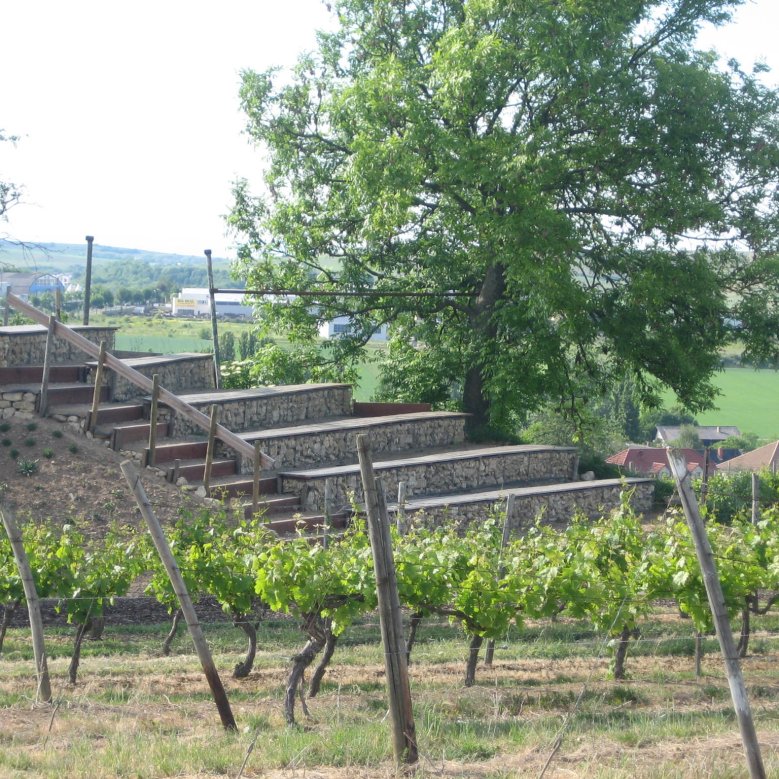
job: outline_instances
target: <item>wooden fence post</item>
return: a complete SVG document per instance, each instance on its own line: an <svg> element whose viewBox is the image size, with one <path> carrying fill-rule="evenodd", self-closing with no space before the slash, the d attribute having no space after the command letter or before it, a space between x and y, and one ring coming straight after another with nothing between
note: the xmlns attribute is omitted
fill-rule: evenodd
<svg viewBox="0 0 779 779"><path fill-rule="evenodd" d="M206 496L209 495L211 472L214 456L216 436L217 418L217 404L212 404L210 410L210 426L207 444L206 458L205 462L203 484L206 491Z"/></svg>
<svg viewBox="0 0 779 779"><path fill-rule="evenodd" d="M146 522L158 553L165 567L184 616L223 725L225 729L236 730L236 725L227 696L216 668L180 571L164 534L141 483L139 474L130 461L123 461L120 466Z"/></svg>
<svg viewBox="0 0 779 779"><path fill-rule="evenodd" d="M751 485L752 487L752 507L751 520L753 524L757 524L760 517L760 479L758 473L752 473Z"/></svg>
<svg viewBox="0 0 779 779"><path fill-rule="evenodd" d="M23 544L21 534L11 510L6 507L0 509L0 515L11 545L23 586L28 608L36 670L37 682L36 700L40 698L44 703L50 703L52 698L50 682L45 652L43 629L40 607L34 580Z"/></svg>
<svg viewBox="0 0 779 779"><path fill-rule="evenodd" d="M406 520L407 481L400 481L398 484L397 509L396 514L396 528L399 534L403 534L407 531Z"/></svg>
<svg viewBox="0 0 779 779"><path fill-rule="evenodd" d="M510 518L512 514L515 500L515 495L511 493L507 496L506 503L505 514L502 532L501 547L501 558L505 548L508 544L510 532ZM491 668L494 655L495 639L488 639L485 655L485 665ZM501 559L498 573L498 577L501 578L505 575L505 566Z"/></svg>
<svg viewBox="0 0 779 779"><path fill-rule="evenodd" d="M48 410L48 390L50 370L53 357L54 341L54 333L56 326L56 320L53 314L49 318L45 348L44 361L38 407L38 412L41 417L45 417Z"/></svg>
<svg viewBox="0 0 779 779"><path fill-rule="evenodd" d="M709 540L698 507L694 492L691 487L685 459L678 451L668 448L668 458L695 547L725 665L726 672L751 779L762 779L766 777L745 685L743 679L722 590Z"/></svg>
<svg viewBox="0 0 779 779"><path fill-rule="evenodd" d="M254 446L253 481L252 500L252 507L253 515L257 514L259 510L260 480L261 461L260 450L260 441L255 439Z"/></svg>
<svg viewBox="0 0 779 779"><path fill-rule="evenodd" d="M95 380L92 405L88 421L88 430L93 432L97 426L100 399L102 392L105 356L106 352L106 344L105 340L101 340L95 376Z"/></svg>
<svg viewBox="0 0 779 779"><path fill-rule="evenodd" d="M154 373L152 377L152 386L150 416L149 441L148 448L149 452L147 466L154 466L156 459L156 443L159 399L159 374Z"/></svg>
<svg viewBox="0 0 779 779"><path fill-rule="evenodd" d="M324 506L323 515L324 519L323 530L323 537L322 542L324 547L327 548L332 522L331 510L332 500L332 480L328 478L325 480L324 493Z"/></svg>
<svg viewBox="0 0 779 779"><path fill-rule="evenodd" d="M85 326L89 324L89 319L91 299L91 283L93 246L94 236L86 235L87 247L86 270L85 277L84 300L84 305L82 322Z"/></svg>
<svg viewBox="0 0 779 779"><path fill-rule="evenodd" d="M383 492L376 483L367 435L361 433L357 438L358 451L368 523L369 537L372 549L377 588L381 633L384 647L386 675L393 729L393 749L396 763L412 764L417 762L418 754L400 608L386 505Z"/></svg>
<svg viewBox="0 0 779 779"><path fill-rule="evenodd" d="M217 320L212 262L212 253L210 249L205 249L204 253L207 259L207 276L209 291L209 298L214 362L215 384L217 389L221 388L220 356L219 350Z"/></svg>

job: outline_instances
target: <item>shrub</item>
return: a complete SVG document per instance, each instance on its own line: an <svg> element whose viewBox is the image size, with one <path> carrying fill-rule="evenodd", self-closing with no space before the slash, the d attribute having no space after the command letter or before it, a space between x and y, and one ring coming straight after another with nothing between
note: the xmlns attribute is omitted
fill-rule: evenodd
<svg viewBox="0 0 779 779"><path fill-rule="evenodd" d="M21 475L29 477L36 473L38 469L38 460L32 460L22 459L18 461L17 466L18 471Z"/></svg>
<svg viewBox="0 0 779 779"><path fill-rule="evenodd" d="M73 454L76 454L78 451L78 447L75 443L71 443L68 448L68 451Z"/></svg>
<svg viewBox="0 0 779 779"><path fill-rule="evenodd" d="M26 438L24 442L25 446L29 447L33 447L34 446L36 442L35 438L29 437L27 438Z"/></svg>
<svg viewBox="0 0 779 779"><path fill-rule="evenodd" d="M56 430L52 431L52 435L54 438L61 439L63 436L63 432L58 429L54 429Z"/></svg>
<svg viewBox="0 0 779 779"><path fill-rule="evenodd" d="M8 447L12 445L12 440L8 438L3 438L1 442L3 446Z"/></svg>
<svg viewBox="0 0 779 779"><path fill-rule="evenodd" d="M11 427L10 423L6 422L2 422L1 424L0 422L0 432L6 432L11 429L9 428Z"/></svg>
<svg viewBox="0 0 779 779"><path fill-rule="evenodd" d="M11 459L16 460L19 456L19 450L18 450L14 448L9 451L9 455Z"/></svg>
<svg viewBox="0 0 779 779"><path fill-rule="evenodd" d="M26 424L26 429L31 432L36 430L38 426L36 422L32 421Z"/></svg>
<svg viewBox="0 0 779 779"><path fill-rule="evenodd" d="M45 458L50 459L54 456L54 452L52 448L48 447L44 449L42 453Z"/></svg>

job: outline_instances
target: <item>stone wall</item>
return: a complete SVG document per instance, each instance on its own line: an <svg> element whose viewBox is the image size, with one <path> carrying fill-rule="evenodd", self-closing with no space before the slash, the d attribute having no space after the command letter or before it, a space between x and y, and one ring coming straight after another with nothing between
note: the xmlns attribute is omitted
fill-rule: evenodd
<svg viewBox="0 0 779 779"><path fill-rule="evenodd" d="M248 389L240 392L221 393L216 392L201 400L187 396L183 399L208 415L210 404L219 405L218 422L234 432L257 430L329 418L347 416L351 414L352 387L346 384L320 385L312 384ZM175 436L199 433L200 429L185 418L173 414L171 435Z"/></svg>
<svg viewBox="0 0 779 779"><path fill-rule="evenodd" d="M527 447L517 452L517 447L503 447L504 452L491 451L489 455L474 454L468 457L448 455L420 457L410 461L384 465L380 463L375 464L376 476L381 479L386 494L391 501L397 493L399 482L405 481L408 498L418 495L431 495L499 487L505 484L565 482L571 479L577 460L577 451L572 448L553 448ZM358 502L363 502L362 483L358 467L347 471L324 472L309 476L281 473L283 491L300 494L303 511L319 512L324 510L324 493L326 479L331 481L333 509L349 504L353 492Z"/></svg>
<svg viewBox="0 0 779 779"><path fill-rule="evenodd" d="M597 482L579 482L545 488L510 489L515 495L514 508L508 522L512 535L519 536L535 522L540 513L545 523L565 526L576 512L580 512L592 518L599 517L620 505L622 493L626 486L633 491L631 504L637 512L647 512L652 508L654 495L654 481L650 479L628 479L624 482L614 479ZM416 517L423 525L436 526L445 523L463 528L472 522L483 520L494 507L505 508L506 495L485 494L480 500L465 495L446 505L434 505L432 501L409 502L407 515ZM391 506L389 510L393 515L397 510L397 506Z"/></svg>
<svg viewBox="0 0 779 779"><path fill-rule="evenodd" d="M0 418L7 419L13 416L18 415L24 418L32 418L35 414L35 407L37 396L40 393L27 390L15 390L12 389L0 391Z"/></svg>
<svg viewBox="0 0 779 779"><path fill-rule="evenodd" d="M44 361L47 328L39 325L14 326L0 327L0 367L7 367L23 365L42 365ZM54 348L53 363L81 363L91 358L85 353L62 338L55 337L53 343ZM99 345L100 341L105 339L107 350L112 351L115 340L116 327L71 326L72 329L93 343Z"/></svg>
<svg viewBox="0 0 779 779"><path fill-rule="evenodd" d="M180 356L158 356L124 359L125 363L150 379L157 373L162 387L176 394L186 391L213 389L215 385L214 376L213 357L208 354L189 354ZM129 381L110 370L106 372L112 389L112 399L116 401L126 401L144 396L148 394ZM96 367L92 363L88 380L93 384Z"/></svg>
<svg viewBox="0 0 779 779"><path fill-rule="evenodd" d="M312 425L309 433L303 428L294 434L288 429L284 431L269 431L264 434L251 437L250 441L259 440L262 450L276 461L275 469L309 468L357 462L357 434L366 433L370 436L371 450L376 458L384 453L462 445L465 439L464 423L466 415L446 412L432 412L427 415L411 419L400 417L375 423L369 418L359 419L357 424L328 427L324 425ZM241 465L242 472L251 472L252 463L245 458Z"/></svg>

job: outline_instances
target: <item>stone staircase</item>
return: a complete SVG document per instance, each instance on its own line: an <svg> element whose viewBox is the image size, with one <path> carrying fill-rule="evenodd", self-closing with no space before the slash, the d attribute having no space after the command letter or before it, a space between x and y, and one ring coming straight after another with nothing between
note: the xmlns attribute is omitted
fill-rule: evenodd
<svg viewBox="0 0 779 779"><path fill-rule="evenodd" d="M352 496L359 504L363 497L355 444L359 434L369 434L376 473L382 481L391 512L422 512L432 521L473 522L513 494L512 527L520 531L542 511L547 522L564 522L577 509L592 516L619 503L624 481L578 481L576 449L569 447L531 446L476 446L465 441L465 413L433 411L421 404L354 404L351 386L344 384L313 384L216 391L206 355L163 355L126 358L147 376L159 373L167 382L160 383L186 403L206 413L215 405L220 424L274 459L273 469L264 469L259 478L260 508L278 532L292 531L301 520L312 528L324 522L326 493L329 497L328 514L336 527L347 522ZM109 371L93 434L114 448L162 471L169 480L189 490L203 487L207 442L203 431L170 408L160 405L155 453L148 451L150 398L138 395ZM49 416L85 430L92 402L94 362L87 360L81 364L56 365L52 370L48 395ZM218 443L210 474L208 496L241 502L247 515L253 511L253 462ZM0 404L8 391L23 398L25 414L40 387L41 365L0 366ZM654 483L645 479L628 479L637 509L650 509ZM395 502L401 482L405 489L405 505ZM0 327L0 352L5 329Z"/></svg>

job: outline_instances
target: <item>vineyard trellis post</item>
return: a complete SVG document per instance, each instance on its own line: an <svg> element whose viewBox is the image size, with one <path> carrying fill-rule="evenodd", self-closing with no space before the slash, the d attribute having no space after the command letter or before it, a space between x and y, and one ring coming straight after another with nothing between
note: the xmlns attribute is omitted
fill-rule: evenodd
<svg viewBox="0 0 779 779"><path fill-rule="evenodd" d="M756 473L752 473L751 483L752 493L751 522L754 524L758 524L760 517L760 476Z"/></svg>
<svg viewBox="0 0 779 779"><path fill-rule="evenodd" d="M203 485L207 496L209 495L211 475L213 463L216 437L217 419L217 412L218 408L217 404L212 404L210 410L210 424L207 444L206 457L204 469Z"/></svg>
<svg viewBox="0 0 779 779"><path fill-rule="evenodd" d="M383 491L376 482L367 434L357 435L357 445L376 581L381 632L384 649L386 674L393 730L393 750L396 763L415 764L418 759L418 753L399 599L386 504Z"/></svg>
<svg viewBox="0 0 779 779"><path fill-rule="evenodd" d="M212 340L214 363L215 387L220 390L221 386L220 360L215 295L212 261L212 251L205 248L204 253L207 259L207 276L209 292L209 300L212 336Z"/></svg>
<svg viewBox="0 0 779 779"><path fill-rule="evenodd" d="M150 411L150 420L148 450L148 460L147 465L154 466L156 458L156 449L157 427L159 407L159 374L155 373L152 377L152 387Z"/></svg>
<svg viewBox="0 0 779 779"><path fill-rule="evenodd" d="M120 467L135 498L142 515L147 524L155 546L168 575L184 616L223 725L226 730L237 730L237 728L228 699L201 628L189 594L182 576L163 531L140 481L140 476L130 460L121 463Z"/></svg>
<svg viewBox="0 0 779 779"><path fill-rule="evenodd" d="M22 582L28 609L37 679L37 693L36 697L46 703L51 703L52 697L44 643L43 627L38 596L28 558L24 548L21 534L11 510L7 507L1 507L0 513L4 527L9 539Z"/></svg>
<svg viewBox="0 0 779 779"><path fill-rule="evenodd" d="M93 246L94 236L88 235L84 238L87 242L86 272L85 275L84 304L82 322L84 326L89 325L89 319L91 299L91 286L92 266Z"/></svg>
<svg viewBox="0 0 779 779"><path fill-rule="evenodd" d="M55 315L51 315L49 319L46 338L44 358L44 363L42 371L41 388L39 397L38 410L39 416L45 417L48 410L48 389L54 346Z"/></svg>
<svg viewBox="0 0 779 779"><path fill-rule="evenodd" d="M746 690L732 633L721 585L714 560L714 556L689 478L686 461L680 452L668 448L668 458L694 544L722 653L734 708L738 721L751 779L765 779L765 772Z"/></svg>
<svg viewBox="0 0 779 779"><path fill-rule="evenodd" d="M505 513L502 532L501 545L501 558L505 549L508 544L510 532L510 519L513 512L515 497L514 493L509 493L506 500ZM488 639L485 655L485 665L490 668L493 662L495 645L495 638ZM499 579L502 579L505 574L505 565L501 559L498 574Z"/></svg>
<svg viewBox="0 0 779 779"><path fill-rule="evenodd" d="M94 432L97 425L100 399L102 391L103 379L105 367L104 367L106 351L106 344L105 340L101 340L95 376L95 381L93 391L93 399L87 427L89 431Z"/></svg>

